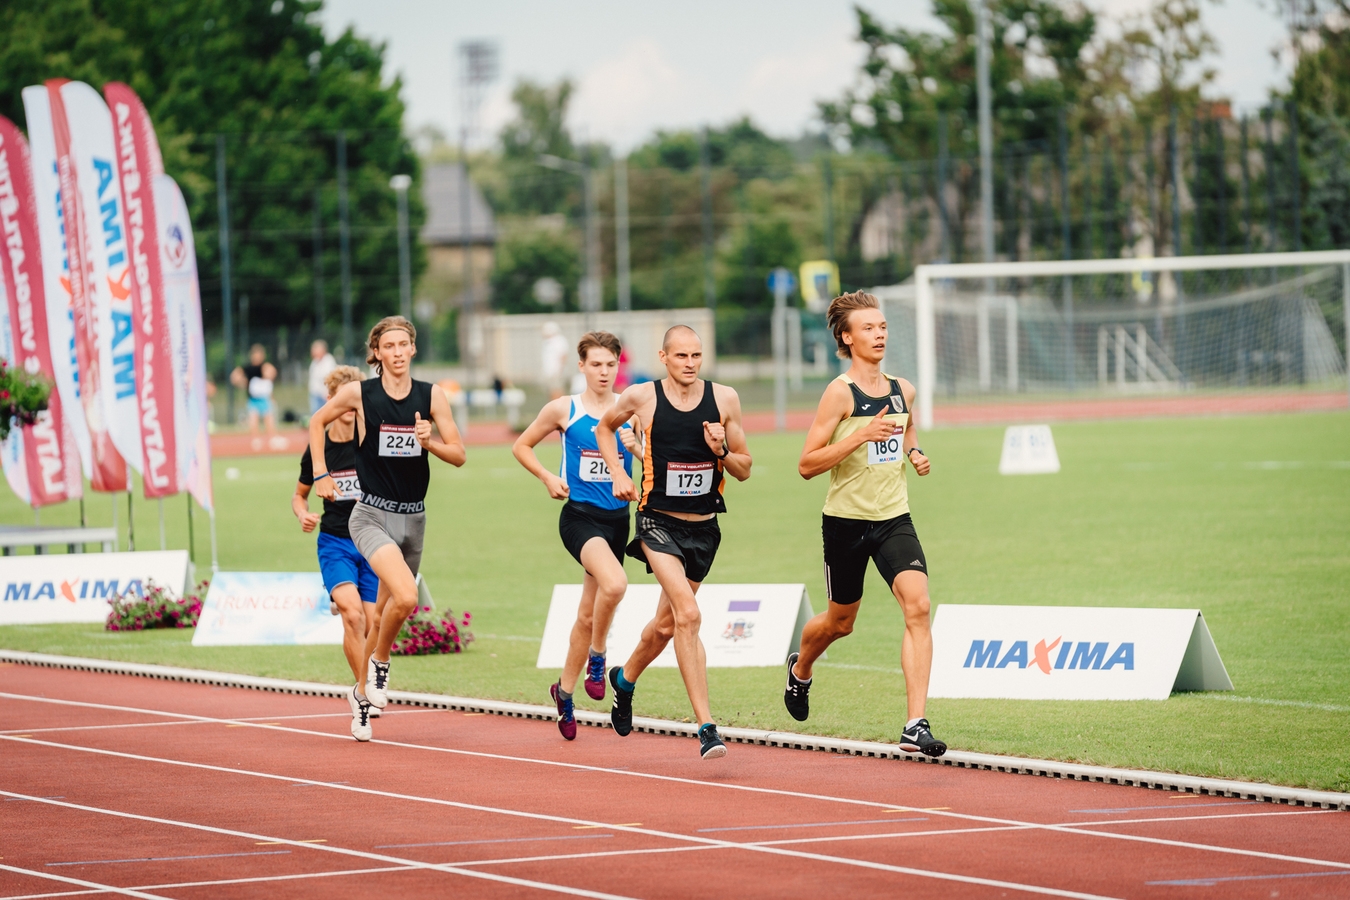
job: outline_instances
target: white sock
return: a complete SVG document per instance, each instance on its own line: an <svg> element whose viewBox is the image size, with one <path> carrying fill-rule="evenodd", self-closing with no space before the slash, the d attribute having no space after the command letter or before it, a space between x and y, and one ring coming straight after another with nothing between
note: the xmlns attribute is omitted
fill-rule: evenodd
<svg viewBox="0 0 1350 900"><path fill-rule="evenodd" d="M911 719L906 723L905 728L907 730L911 728L921 721L924 717L917 717Z"/></svg>

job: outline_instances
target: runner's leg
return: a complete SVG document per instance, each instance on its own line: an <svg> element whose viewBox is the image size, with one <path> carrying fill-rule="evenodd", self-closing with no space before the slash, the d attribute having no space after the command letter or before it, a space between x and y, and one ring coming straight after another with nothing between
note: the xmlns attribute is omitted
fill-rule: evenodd
<svg viewBox="0 0 1350 900"><path fill-rule="evenodd" d="M905 675L908 710L907 719L911 720L925 716L925 707L933 652L930 619L930 600L928 592L928 578L925 573L913 570L899 572L892 585L893 592L900 604L905 618L905 633L902 645L902 669Z"/></svg>
<svg viewBox="0 0 1350 900"><path fill-rule="evenodd" d="M811 679L813 664L833 642L852 633L861 600L847 605L829 601L826 610L812 618L803 628L800 644L799 657L794 667L794 675L803 681Z"/></svg>
<svg viewBox="0 0 1350 900"><path fill-rule="evenodd" d="M593 537L582 547L581 556L589 580L593 580L596 586L591 631L588 637L590 649L602 654L607 650L607 637L618 605L625 595L628 583L623 565L603 538Z"/></svg>
<svg viewBox="0 0 1350 900"><path fill-rule="evenodd" d="M407 618L415 611L417 602L417 588L415 578L404 559L403 553L397 545L390 543L382 546L373 553L369 561L372 568L380 580L380 598L377 611L380 621L378 630L374 634L374 646L368 639L367 646L376 660L384 663L389 659L392 645Z"/></svg>
<svg viewBox="0 0 1350 900"><path fill-rule="evenodd" d="M364 686L368 677L368 661L376 647L380 630L380 625L389 600L390 594L385 582L381 578L377 599L374 610L370 617L369 629L367 633L361 665L361 670L357 680L357 691L359 695L364 695Z"/></svg>
<svg viewBox="0 0 1350 900"><path fill-rule="evenodd" d="M588 571L583 578L583 589L576 620L570 633L568 653L561 673L560 686L565 693L572 694L575 690L576 682L588 659L588 646L591 639L593 610L596 597L597 581ZM599 538L593 538L591 542L604 542Z"/></svg>
<svg viewBox="0 0 1350 900"><path fill-rule="evenodd" d="M671 602L664 588L660 594L657 608L654 618L644 627L639 642L622 668L623 677L633 683L663 651L674 635L675 621Z"/></svg>
<svg viewBox="0 0 1350 900"><path fill-rule="evenodd" d="M370 606L361 601L357 588L352 582L345 582L334 587L331 596L339 610L343 625L343 651L355 678L361 678L364 667L363 656L367 627L365 607Z"/></svg>
<svg viewBox="0 0 1350 900"><path fill-rule="evenodd" d="M643 548L649 564L662 588L663 597L668 599L674 626L673 637L678 664L697 722L701 724L712 721L708 694L705 650L700 639L701 615L695 595L699 585L686 579L683 562L679 557L654 551L643 542Z"/></svg>

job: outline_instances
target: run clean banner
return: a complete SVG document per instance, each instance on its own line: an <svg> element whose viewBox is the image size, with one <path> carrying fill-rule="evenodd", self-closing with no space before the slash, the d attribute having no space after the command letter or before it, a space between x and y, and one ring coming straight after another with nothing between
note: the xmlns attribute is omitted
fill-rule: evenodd
<svg viewBox="0 0 1350 900"><path fill-rule="evenodd" d="M219 572L212 579L192 641L193 646L296 644L341 644L343 640L342 618L331 614L328 594L318 572Z"/></svg>

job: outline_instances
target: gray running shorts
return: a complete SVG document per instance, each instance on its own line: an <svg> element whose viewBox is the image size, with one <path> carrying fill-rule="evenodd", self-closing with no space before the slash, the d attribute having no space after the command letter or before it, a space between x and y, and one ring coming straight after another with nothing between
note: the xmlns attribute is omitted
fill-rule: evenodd
<svg viewBox="0 0 1350 900"><path fill-rule="evenodd" d="M412 513L404 514L388 512L358 501L351 513L348 526L351 538L362 555L369 562L375 552L384 546L392 544L398 548L414 577L418 573L423 552L425 525L425 513Z"/></svg>

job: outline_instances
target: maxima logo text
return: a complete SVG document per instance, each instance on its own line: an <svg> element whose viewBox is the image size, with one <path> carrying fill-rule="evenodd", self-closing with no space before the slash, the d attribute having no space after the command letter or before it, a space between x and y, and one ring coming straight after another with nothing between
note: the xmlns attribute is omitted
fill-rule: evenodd
<svg viewBox="0 0 1350 900"><path fill-rule="evenodd" d="M1134 670L1134 642L1120 642L1111 650L1110 642L1066 641L1056 638L1053 642L1039 641L1031 648L1026 640L1012 641L1004 652L1002 640L972 640L963 668L1005 668L1014 665L1021 670L1033 665L1047 675L1054 670L1108 670L1119 665L1125 670ZM1057 650L1052 661L1050 655Z"/></svg>

